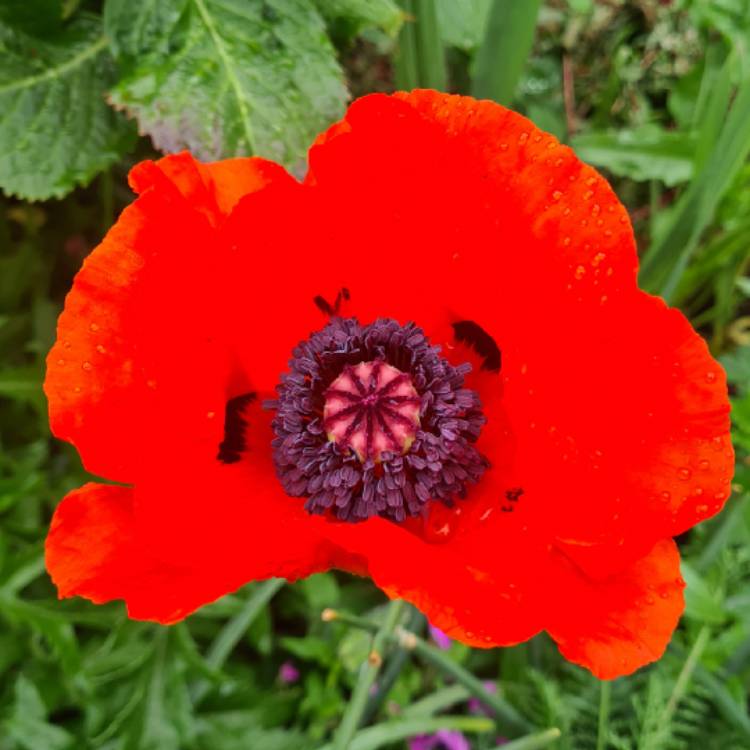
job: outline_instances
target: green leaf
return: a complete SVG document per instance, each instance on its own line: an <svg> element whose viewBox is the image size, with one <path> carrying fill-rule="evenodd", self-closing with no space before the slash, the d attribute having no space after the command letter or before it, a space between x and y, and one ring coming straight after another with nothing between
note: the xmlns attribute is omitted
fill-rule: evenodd
<svg viewBox="0 0 750 750"><path fill-rule="evenodd" d="M111 93L112 102L135 116L143 133L150 135L155 147L170 153L188 148L199 158L209 160L232 156L256 154L276 160L302 172L306 152L315 135L342 115L348 92L323 20L313 4L300 0L163 0L134 4L128 0L108 0L105 6L105 27L123 67L123 77Z"/></svg>
<svg viewBox="0 0 750 750"><path fill-rule="evenodd" d="M134 143L133 127L106 105L104 95L114 79L114 70L99 19L82 13L52 40L34 38L0 21L0 187L7 193L33 200L61 197L77 185L86 183L97 173L119 159Z"/></svg>
<svg viewBox="0 0 750 750"><path fill-rule="evenodd" d="M581 159L595 166L606 169L618 176L625 177L638 181L660 180L670 187L686 182L692 178L696 144L695 138L683 132L667 131L653 123L634 130L621 130L613 132L585 133L574 137L571 144Z"/></svg>
<svg viewBox="0 0 750 750"><path fill-rule="evenodd" d="M19 675L15 685L15 697L13 713L2 725L2 733L16 742L19 747L25 750L68 750L74 747L74 739L68 732L47 722L47 710L36 686L23 675Z"/></svg>
<svg viewBox="0 0 750 750"><path fill-rule="evenodd" d="M492 4L492 0L464 0L460 3L455 0L436 0L436 7L441 35L445 44L467 51L471 51L478 47L482 40L490 9Z"/></svg>
<svg viewBox="0 0 750 750"><path fill-rule="evenodd" d="M396 36L404 20L404 13L393 0L315 0L315 4L320 12L327 21L343 19L351 24L356 34L366 27L376 27L381 29L391 36Z"/></svg>
<svg viewBox="0 0 750 750"><path fill-rule="evenodd" d="M478 98L488 98L509 106L514 98L517 85L533 44L536 22L541 0L526 0L522 3L511 0L494 0L489 15L483 40L476 57L473 87L473 94Z"/></svg>

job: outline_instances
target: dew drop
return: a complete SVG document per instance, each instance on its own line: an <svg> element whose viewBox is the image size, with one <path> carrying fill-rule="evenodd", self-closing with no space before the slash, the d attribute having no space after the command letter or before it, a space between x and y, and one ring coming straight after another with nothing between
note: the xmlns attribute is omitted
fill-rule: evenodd
<svg viewBox="0 0 750 750"><path fill-rule="evenodd" d="M563 246L567 247L568 246L570 245L572 240L571 239L570 237L564 237L563 240Z"/></svg>
<svg viewBox="0 0 750 750"><path fill-rule="evenodd" d="M606 258L605 254L600 252L596 254L592 260L592 265L596 267L597 266Z"/></svg>
<svg viewBox="0 0 750 750"><path fill-rule="evenodd" d="M533 140L537 143L541 142L542 138L542 136L538 134L536 135L535 135Z"/></svg>
<svg viewBox="0 0 750 750"><path fill-rule="evenodd" d="M601 210L601 206L598 204L594 204L592 208L592 214L595 216L599 214Z"/></svg>
<svg viewBox="0 0 750 750"><path fill-rule="evenodd" d="M666 503L670 501L671 499L671 493L668 491L663 491L661 494L662 501Z"/></svg>
<svg viewBox="0 0 750 750"><path fill-rule="evenodd" d="M57 365L62 367L65 363L65 360L61 358L57 360Z"/></svg>
<svg viewBox="0 0 750 750"><path fill-rule="evenodd" d="M593 196L594 195L593 191L589 190L585 192L583 196L584 200L590 200Z"/></svg>
<svg viewBox="0 0 750 750"><path fill-rule="evenodd" d="M553 192L552 196L555 201L559 201L563 196L562 192L558 190L557 190Z"/></svg>
<svg viewBox="0 0 750 750"><path fill-rule="evenodd" d="M81 388L80 386L75 386L74 388L74 392L76 393L80 393L82 389Z"/></svg>
<svg viewBox="0 0 750 750"><path fill-rule="evenodd" d="M101 345L97 345L96 350L101 354L105 354L106 352L106 350L104 346L100 344Z"/></svg>
<svg viewBox="0 0 750 750"><path fill-rule="evenodd" d="M509 147L507 143L501 143L500 145L500 149L503 151L507 151Z"/></svg>
<svg viewBox="0 0 750 750"><path fill-rule="evenodd" d="M604 231L605 238L606 237L612 237L613 233L610 229Z"/></svg>
<svg viewBox="0 0 750 750"><path fill-rule="evenodd" d="M87 361L81 364L81 366L84 371L88 371L92 370L92 364Z"/></svg>
<svg viewBox="0 0 750 750"><path fill-rule="evenodd" d="M602 295L601 299L600 297L600 302L601 304L605 304L608 300L608 296L606 295Z"/></svg>
<svg viewBox="0 0 750 750"><path fill-rule="evenodd" d="M566 207L563 212L564 215L566 216L570 215L571 211L572 210L568 207Z"/></svg>
<svg viewBox="0 0 750 750"><path fill-rule="evenodd" d="M582 265L578 265L576 269L575 270L575 278L579 280L582 279L585 274L586 268Z"/></svg>
<svg viewBox="0 0 750 750"><path fill-rule="evenodd" d="M681 480L685 481L689 480L692 475L690 469L684 467L677 470L678 476Z"/></svg>
<svg viewBox="0 0 750 750"><path fill-rule="evenodd" d="M717 377L715 372L711 371L710 371L706 373L705 377L705 381L708 383L713 383L716 381Z"/></svg>
<svg viewBox="0 0 750 750"><path fill-rule="evenodd" d="M100 329L99 328L98 324L92 322L89 327L90 331L95 332L96 332Z"/></svg>
<svg viewBox="0 0 750 750"><path fill-rule="evenodd" d="M520 135L519 139L519 143L523 144L528 140L529 134L525 132Z"/></svg>
<svg viewBox="0 0 750 750"><path fill-rule="evenodd" d="M212 411L208 411L206 416L207 416L208 419L212 419L216 416L216 412Z"/></svg>
<svg viewBox="0 0 750 750"><path fill-rule="evenodd" d="M667 600L665 599L669 598L669 593L666 591L661 591L659 595L661 598Z"/></svg>
<svg viewBox="0 0 750 750"><path fill-rule="evenodd" d="M700 470L705 470L709 469L710 465L710 463L707 459L703 459L698 462L698 466Z"/></svg>
<svg viewBox="0 0 750 750"><path fill-rule="evenodd" d="M586 184L590 187L596 184L597 180L597 178L595 177L591 177L586 180Z"/></svg>
<svg viewBox="0 0 750 750"><path fill-rule="evenodd" d="M69 341L64 341L63 343L63 347L66 349L70 349L71 347L71 342Z"/></svg>
<svg viewBox="0 0 750 750"><path fill-rule="evenodd" d="M560 158L561 159L557 159L555 163L555 166L559 168L560 167L564 164L564 160Z"/></svg>
<svg viewBox="0 0 750 750"><path fill-rule="evenodd" d="M716 492L714 495L714 499L720 502L724 501L728 495L724 492Z"/></svg>
<svg viewBox="0 0 750 750"><path fill-rule="evenodd" d="M703 514L708 512L708 505L704 504L701 504L695 507L698 514Z"/></svg>
<svg viewBox="0 0 750 750"><path fill-rule="evenodd" d="M655 598L651 596L648 596L646 599L646 603L649 605L654 605L656 602Z"/></svg>

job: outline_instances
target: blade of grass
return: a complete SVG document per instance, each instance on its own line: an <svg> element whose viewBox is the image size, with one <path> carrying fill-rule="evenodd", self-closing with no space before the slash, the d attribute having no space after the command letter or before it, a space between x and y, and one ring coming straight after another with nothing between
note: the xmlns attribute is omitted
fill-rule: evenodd
<svg viewBox="0 0 750 750"><path fill-rule="evenodd" d="M209 669L219 671L232 651L263 608L286 583L284 579L270 579L257 586L240 611L230 619L218 634L209 648L205 658L205 663ZM199 703L209 689L209 682L204 679L193 686L191 694L194 703Z"/></svg>
<svg viewBox="0 0 750 750"><path fill-rule="evenodd" d="M355 735L349 746L349 750L376 750L381 747L393 744L419 734L427 734L436 732L442 729L454 730L469 733L483 733L492 731L494 727L492 720L481 717L451 716L411 719L387 722L362 730ZM324 745L320 750L334 750L335 746L331 743Z"/></svg>
<svg viewBox="0 0 750 750"><path fill-rule="evenodd" d="M422 87L445 90L447 86L447 78L444 49L440 32L434 0L404 0L402 6L406 15L406 21L402 27L399 39L399 50L395 60L396 70L396 82L398 87L405 90Z"/></svg>
<svg viewBox="0 0 750 750"><path fill-rule="evenodd" d="M403 0L402 5L406 15L405 21L401 28L398 39L398 46L394 61L396 87L401 90L409 90L420 87L419 63L417 48L417 34L415 20L413 14L413 0Z"/></svg>
<svg viewBox="0 0 750 750"><path fill-rule="evenodd" d="M706 164L679 200L671 215L669 225L652 244L641 267L640 278L641 285L648 290L661 295L670 302L689 261L696 249L701 236L712 220L717 206L750 152L750 78L742 83L732 107Z"/></svg>
<svg viewBox="0 0 750 750"><path fill-rule="evenodd" d="M688 655L675 683L674 687L667 703L661 714L658 724L660 726L668 726L679 703L685 695L694 671L698 665L701 656L710 638L711 630L710 626L703 626L700 631Z"/></svg>
<svg viewBox="0 0 750 750"><path fill-rule="evenodd" d="M557 728L551 728L541 732L532 734L498 746L496 750L540 750L550 745L558 740L561 736L561 731Z"/></svg>
<svg viewBox="0 0 750 750"><path fill-rule="evenodd" d="M601 681L600 686L600 701L598 719L597 741L596 750L605 750L609 731L608 727L611 702L611 682L607 681Z"/></svg>
<svg viewBox="0 0 750 750"><path fill-rule="evenodd" d="M477 52L472 93L479 98L489 98L507 106L512 103L519 80L533 43L537 17L541 0L494 0L490 11L483 41Z"/></svg>
<svg viewBox="0 0 750 750"><path fill-rule="evenodd" d="M384 622L375 635L371 651L367 661L363 664L353 692L333 741L332 747L336 750L347 750L350 746L361 720L369 694L382 665L382 655L389 637L396 626L404 610L405 602L398 600L390 602Z"/></svg>

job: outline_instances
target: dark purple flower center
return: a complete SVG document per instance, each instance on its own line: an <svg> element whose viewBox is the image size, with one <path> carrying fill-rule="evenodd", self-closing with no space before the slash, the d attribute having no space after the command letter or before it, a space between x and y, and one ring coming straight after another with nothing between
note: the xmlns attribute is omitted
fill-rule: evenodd
<svg viewBox="0 0 750 750"><path fill-rule="evenodd" d="M273 449L277 475L288 495L306 498L306 509L312 513L329 513L342 520L358 521L379 515L399 522L422 513L429 502L438 501L448 506L466 494L467 484L477 482L489 464L473 446L485 421L477 394L463 387L464 377L471 367L467 364L455 367L439 355L440 348L431 346L421 329L410 323L403 326L384 318L364 327L355 320L334 317L328 325L294 348L289 372L281 376L277 400L266 405L275 409Z"/></svg>

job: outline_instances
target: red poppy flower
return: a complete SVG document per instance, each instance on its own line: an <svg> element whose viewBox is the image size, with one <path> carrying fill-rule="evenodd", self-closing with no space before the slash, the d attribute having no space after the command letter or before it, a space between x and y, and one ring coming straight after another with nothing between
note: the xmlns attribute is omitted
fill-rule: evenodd
<svg viewBox="0 0 750 750"><path fill-rule="evenodd" d="M725 375L681 313L636 288L637 257L628 216L603 178L530 121L491 102L421 91L363 98L310 148L308 176L301 184L279 167L256 157L201 165L186 153L137 165L130 180L139 196L84 264L67 299L49 361L46 385L53 433L77 446L87 470L122 485L91 483L67 495L55 512L47 542L47 566L62 598L79 594L95 602L125 599L131 617L170 624L250 580L279 576L294 579L334 567L370 576L387 595L412 601L446 635L474 646L514 645L546 629L566 657L609 679L660 657L684 607L678 552L671 538L719 511L729 494L733 462Z"/></svg>

